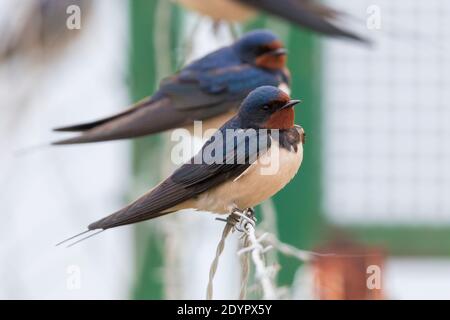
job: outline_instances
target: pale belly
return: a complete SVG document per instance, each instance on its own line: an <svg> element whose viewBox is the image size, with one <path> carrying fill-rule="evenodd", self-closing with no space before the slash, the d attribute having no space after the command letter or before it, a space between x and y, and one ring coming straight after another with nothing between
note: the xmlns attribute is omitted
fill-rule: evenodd
<svg viewBox="0 0 450 320"><path fill-rule="evenodd" d="M275 194L285 186L296 174L301 164L303 156L303 150L302 143L299 143L297 152L284 149L279 147L277 142L273 142L269 152L262 156L257 163L250 166L243 174L232 181L227 182L210 190L199 196L196 202L195 207L199 210L228 214L232 208L244 209L255 206L269 198Z"/></svg>

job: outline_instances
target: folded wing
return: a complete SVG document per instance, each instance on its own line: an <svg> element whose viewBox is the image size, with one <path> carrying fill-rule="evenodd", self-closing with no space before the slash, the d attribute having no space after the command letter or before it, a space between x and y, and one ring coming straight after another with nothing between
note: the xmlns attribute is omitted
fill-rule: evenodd
<svg viewBox="0 0 450 320"><path fill-rule="evenodd" d="M200 194L230 179L234 179L247 169L254 161L270 147L270 139L267 134L254 131L243 131L231 142L221 143L226 139L217 139L218 134L223 136L224 131L218 131L205 145L200 152L190 162L185 164L177 170L167 179L143 196L131 204L119 211L90 225L88 230L101 229L106 229L137 222L155 218L182 208L180 205ZM207 147L211 149L222 150L221 160L216 163L208 164L203 156ZM203 160L200 164L199 159Z"/></svg>
<svg viewBox="0 0 450 320"><path fill-rule="evenodd" d="M96 142L132 138L157 133L191 124L195 120L203 120L226 113L238 107L241 100L253 89L262 85L277 85L286 81L283 74L270 72L247 65L240 65L198 72L191 70L186 70L163 81L157 93L152 97L143 100L128 110L112 116L92 122L54 129L58 131L80 131L81 135L71 138L52 143L58 145Z"/></svg>

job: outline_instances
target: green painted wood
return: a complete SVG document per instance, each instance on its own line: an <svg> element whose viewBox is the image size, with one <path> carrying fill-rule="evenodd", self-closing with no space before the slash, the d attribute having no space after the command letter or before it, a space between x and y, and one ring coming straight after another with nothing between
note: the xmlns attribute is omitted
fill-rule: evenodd
<svg viewBox="0 0 450 320"><path fill-rule="evenodd" d="M179 59L179 38L182 22L182 16L180 8L166 1L132 0L130 4L130 22L131 40L130 63L130 90L134 102L153 93L157 87L160 78L167 76L174 71ZM164 264L164 237L155 226L149 223L136 224L136 239L137 275L132 295L135 299L159 299L164 298L163 268ZM135 198L146 191L161 180L159 165L161 161L160 156L163 146L162 135L157 135L136 139L133 145L134 173L134 186L131 198ZM165 59L168 56L168 70L161 70L161 59ZM166 13L169 21L160 21L165 17L157 16ZM159 47L155 47L159 40L163 40ZM167 22L168 28L159 26Z"/></svg>
<svg viewBox="0 0 450 320"><path fill-rule="evenodd" d="M136 228L135 238L136 240L136 246L137 268L135 271L136 276L131 298L142 300L143 299L163 299L164 297L163 269L164 265L164 248L162 236L154 230L140 226Z"/></svg>
<svg viewBox="0 0 450 320"><path fill-rule="evenodd" d="M155 64L156 62L154 50L154 39L153 35L154 19L153 15L158 1L134 0L130 2L130 8L131 16L130 20L131 26L130 73L130 90L133 101L137 101L153 93L156 86L156 80ZM134 166L136 175L140 177L143 172L147 171L147 162L145 161L158 145L159 141L158 137L153 137L149 138L143 138L137 139L134 148Z"/></svg>
<svg viewBox="0 0 450 320"><path fill-rule="evenodd" d="M157 1L133 0L130 4L130 30L131 34L130 63L130 89L133 102L153 93L156 86L154 43L153 31L154 23L154 17ZM138 269L134 287L132 293L132 297L138 299L159 299L163 297L163 287L162 278L158 273L163 265L163 252L161 247L156 245L162 241L160 235L139 223L136 227L136 253ZM133 198L142 191L145 180L149 184L156 179L156 173L148 169L150 161L154 160L155 150L158 150L160 143L160 137L136 139L133 145L134 174L135 183L131 197Z"/></svg>
<svg viewBox="0 0 450 320"><path fill-rule="evenodd" d="M317 37L292 26L289 31L287 42L289 53L288 63L292 76L291 97L304 100L301 105L296 106L296 123L302 125L306 133L306 143L304 147L304 157L300 171L289 185L274 197L277 214L278 228L281 241L291 244L299 248L308 249L314 245L319 236L323 221L321 207L321 118L320 83L320 52ZM281 285L286 285L291 283L299 264L296 260L280 256L281 269L279 275L279 281Z"/></svg>
<svg viewBox="0 0 450 320"><path fill-rule="evenodd" d="M391 226L379 225L369 226L353 225L342 229L361 241L373 245L384 247L390 255L401 256L421 256L425 257L430 256L450 256L450 227L431 227L419 226L415 227L403 226Z"/></svg>

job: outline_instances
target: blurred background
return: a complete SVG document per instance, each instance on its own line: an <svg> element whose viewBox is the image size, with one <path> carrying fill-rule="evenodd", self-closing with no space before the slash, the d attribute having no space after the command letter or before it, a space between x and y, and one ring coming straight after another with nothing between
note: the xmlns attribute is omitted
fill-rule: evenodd
<svg viewBox="0 0 450 320"><path fill-rule="evenodd" d="M338 253L337 257L305 263L278 254L275 258L279 266L277 285L286 289L286 297L298 299L359 298L409 299L450 299L450 57L450 2L442 0L375 0L327 0L327 4L346 13L346 26L371 40L371 45L321 36L266 14L257 14L243 22L233 24L217 23L170 0L28 0L24 1L0 0L0 210L2 217L0 228L0 299L204 299L209 269L223 225L207 213L185 213L107 232L69 249L53 246L59 241L84 229L87 224L119 208L147 190L173 170L174 166L163 160L169 151L168 134L125 141L66 147L45 147L56 138L50 128L109 115L154 92L160 80L188 62L232 41L235 36L256 28L269 28L281 37L289 51L289 65L292 75L292 97L303 99L295 120L305 128L307 139L302 167L295 179L273 199L256 209L259 220L282 241L301 249ZM236 254L238 234L229 239L215 279L215 298L237 298L240 284L239 258ZM380 267L381 287L369 288L366 282L373 265ZM77 12L80 7L81 28L69 28L66 19ZM258 292L250 291L250 297L258 297Z"/></svg>

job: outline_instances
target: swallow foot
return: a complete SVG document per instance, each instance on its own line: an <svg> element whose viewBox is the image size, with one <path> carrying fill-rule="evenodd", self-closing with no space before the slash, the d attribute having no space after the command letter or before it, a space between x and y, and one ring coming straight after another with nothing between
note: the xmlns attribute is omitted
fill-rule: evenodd
<svg viewBox="0 0 450 320"><path fill-rule="evenodd" d="M244 211L246 211L246 215L256 223L257 219L256 218L255 212L253 208L248 208Z"/></svg>
<svg viewBox="0 0 450 320"><path fill-rule="evenodd" d="M250 225L254 228L256 225L256 219L254 211L252 208L248 208L244 210L241 210L237 208L233 209L231 215L230 213L229 219L231 219L235 222L234 229L244 234L244 236L247 232L247 228L249 224Z"/></svg>
<svg viewBox="0 0 450 320"><path fill-rule="evenodd" d="M244 214L245 218L244 219L254 227L256 226L257 219L256 218L255 212L253 208L246 208L248 209L244 210Z"/></svg>
<svg viewBox="0 0 450 320"><path fill-rule="evenodd" d="M255 212L253 208L248 208L244 210L237 208L233 208L230 213L226 219L224 218L218 217L214 220L222 221L232 226L233 230L235 230L245 234L247 229L245 225L249 224L255 227L257 219L256 220Z"/></svg>

